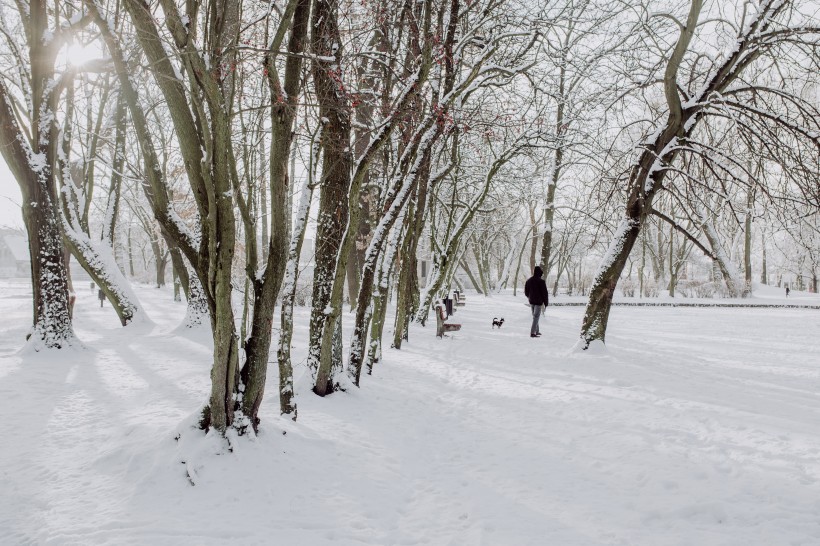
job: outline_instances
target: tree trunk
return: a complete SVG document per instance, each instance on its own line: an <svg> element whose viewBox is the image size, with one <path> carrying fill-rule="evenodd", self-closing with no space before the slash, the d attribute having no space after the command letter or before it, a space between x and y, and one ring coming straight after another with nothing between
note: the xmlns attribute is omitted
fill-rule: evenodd
<svg viewBox="0 0 820 546"><path fill-rule="evenodd" d="M416 177L413 186L416 197L409 207L408 224L401 252L401 267L396 289L397 295L397 301L393 348L400 349L403 341L409 339L409 322L418 308L418 269L417 252L419 239L422 232L425 209L427 188L429 181L429 161L422 161L426 167L420 175Z"/></svg>
<svg viewBox="0 0 820 546"><path fill-rule="evenodd" d="M464 259L460 260L460 265L462 269L467 275L474 288L479 294L483 294L480 282L475 278L472 272L472 268L466 263Z"/></svg>
<svg viewBox="0 0 820 546"><path fill-rule="evenodd" d="M566 58L567 47L562 48L562 63L559 67L559 97L556 114L555 127L555 134L557 142L545 203L545 220L543 241L541 251L541 264L544 270L544 276L546 279L550 268L552 239L554 223L555 203L555 195L558 181L563 167L564 145L564 135L566 131L564 116L566 101L564 97L566 82ZM569 33L565 39L569 40Z"/></svg>
<svg viewBox="0 0 820 546"><path fill-rule="evenodd" d="M103 292L117 314L123 327L130 323L142 312L140 304L130 285L116 265L112 250L102 241L93 241L84 233L78 232L65 222L63 228L63 241L65 246Z"/></svg>
<svg viewBox="0 0 820 546"><path fill-rule="evenodd" d="M401 349L402 341L408 338L408 319L407 312L410 296L409 292L411 284L409 279L410 271L410 260L407 253L410 243L410 238L406 233L399 254L399 272L396 287L396 314L394 324L394 338L391 347L397 349ZM412 220L407 220L409 224L407 229L408 233L412 228ZM407 217L412 218L412 213Z"/></svg>
<svg viewBox="0 0 820 546"><path fill-rule="evenodd" d="M525 237L520 250L518 257L515 273L513 285L513 296L516 296L517 292L517 284L519 280L521 265L524 253L527 247L527 238L529 237L533 227L530 226Z"/></svg>
<svg viewBox="0 0 820 546"><path fill-rule="evenodd" d="M382 352L383 328L386 320L387 308L390 297L390 280L395 260L395 255L399 236L401 221L397 221L396 232L396 238L387 250L382 258L378 276L377 290L372 305L372 322L365 365L368 374L372 374L374 366L381 360Z"/></svg>
<svg viewBox="0 0 820 546"><path fill-rule="evenodd" d="M187 269L181 252L177 246L170 246L169 250L174 278L174 301L181 301L182 292L186 299L189 299L189 287L190 281L189 274ZM173 241L166 239L166 241L169 245L173 245Z"/></svg>
<svg viewBox="0 0 820 546"><path fill-rule="evenodd" d="M533 236L530 242L530 252L529 257L530 267L530 271L533 271L535 267L539 265L536 260L537 258L538 242L539 238L538 233L538 225L535 213L535 207L531 206L529 210L530 219Z"/></svg>
<svg viewBox="0 0 820 546"><path fill-rule="evenodd" d="M129 274L132 279L135 275L133 249L131 233L131 226L129 225L127 232L128 261L129 265Z"/></svg>
<svg viewBox="0 0 820 546"><path fill-rule="evenodd" d="M643 207L637 204L628 210L628 216L623 219L609 247L605 260L593 282L582 326L582 334L583 348L587 348L592 341L596 340L605 341L605 336L610 309L616 285L628 257L640 233L641 221L646 217Z"/></svg>
<svg viewBox="0 0 820 546"><path fill-rule="evenodd" d="M207 321L209 313L207 297L203 287L197 275L192 271L187 272L189 280L187 294L187 301L186 314L182 324L184 328L192 329L197 328Z"/></svg>
<svg viewBox="0 0 820 546"><path fill-rule="evenodd" d="M176 302L181 302L182 300L181 279L180 279L176 268L172 266L173 296L173 300Z"/></svg>
<svg viewBox="0 0 820 546"><path fill-rule="evenodd" d="M242 371L242 379L245 389L243 396L243 412L256 430L259 422L258 413L264 394L270 349L275 306L291 256L293 242L291 235L291 207L287 206L292 197L292 181L287 174L293 139L293 128L301 89L302 61L300 53L304 50L310 7L310 0L299 0L294 11L288 50L291 54L285 61L284 83L280 84L275 68L275 52L271 52L266 59L266 64L273 103L271 111L270 185L271 203L271 236L266 256L264 273L261 278L255 274L256 264L250 264L247 273L253 284L254 300L251 333L245 344L246 362ZM286 365L280 360L280 407L283 413L296 413L292 402L292 373L288 352ZM294 277L290 305L291 315L296 286ZM300 240L295 258L295 267L298 268ZM283 381L291 386L289 391L282 385Z"/></svg>
<svg viewBox="0 0 820 546"><path fill-rule="evenodd" d="M743 292L744 297L749 296L752 291L752 277L751 254L752 230L752 221L755 195L752 185L747 192L747 203L744 226L744 262L745 284Z"/></svg>
<svg viewBox="0 0 820 546"><path fill-rule="evenodd" d="M377 347L371 347L372 353L368 360L368 373L372 373L372 365L380 356L381 334L383 325L389 271L402 230L399 219L409 196L412 185L409 180L405 180L403 186L404 192L400 191L383 217L376 229L367 250L362 276L361 289L356 306L356 316L348 363L348 373L354 385L359 385L365 349L364 345L368 332L368 327L375 312L377 319L376 327L378 336ZM382 261L381 273L378 282L378 292L375 303L371 300L379 257L382 253L382 248L391 230L393 230L393 236L389 242L389 247ZM406 314L404 319L405 323L410 315ZM397 319L399 312L397 308Z"/></svg>
<svg viewBox="0 0 820 546"><path fill-rule="evenodd" d="M334 332L340 312L341 287L337 281L346 268L346 257L342 253L349 212L352 156L350 146L350 132L351 126L349 106L342 79L343 73L340 64L343 54L338 23L338 4L336 0L315 0L312 16L311 49L315 56L312 63L314 84L319 105L319 116L323 123L322 142L323 149L321 194L319 207L316 250L308 362L309 367L316 371L315 393L322 396L332 393L338 388L337 378L343 363L332 360L332 345ZM358 204L358 193L355 198Z"/></svg>
<svg viewBox="0 0 820 546"><path fill-rule="evenodd" d="M717 268L720 272L726 284L730 297L738 297L741 293L737 285L738 274L735 271L730 259L725 253L710 218L704 212L701 216L703 223L702 229L712 249L712 252L715 257L714 261Z"/></svg>
<svg viewBox="0 0 820 546"><path fill-rule="evenodd" d="M74 338L72 327L69 297L67 265L65 259L53 200L54 196L42 179L20 184L23 201L23 218L28 233L34 308L33 329L27 338L34 340L36 350L42 343L45 348L60 348L71 343Z"/></svg>
<svg viewBox="0 0 820 546"><path fill-rule="evenodd" d="M145 167L146 183L142 185L155 217L185 254L202 284L208 303L214 346L209 403L203 410L200 426L206 429L213 427L224 434L234 423L235 399L238 395L238 351L231 297L231 275L235 245L234 186L235 161L231 147L232 74L207 69L203 55L208 57L213 66L230 66L235 55L238 32L238 3L218 2L208 23L213 31L207 51L198 51L175 4L162 0L166 25L178 48L190 50L182 58L191 83L198 88L189 96L177 69L171 63L149 6L143 0L126 0L124 4L135 27L141 50L145 53L170 113L201 223L199 242L177 216L169 200L169 187L158 158L138 95L129 76L129 71L121 46L96 2L85 0L84 4L95 21L106 43L127 103ZM207 105L208 119L198 118L207 128L197 125L192 107L202 111Z"/></svg>
<svg viewBox="0 0 820 546"><path fill-rule="evenodd" d="M642 144L642 150L630 173L625 216L594 281L581 330L581 346L585 349L595 340L604 341L607 323L615 287L631 250L650 211L653 197L661 189L666 172L663 167L671 164L677 156L679 139L689 137L697 126L710 97L715 93L721 93L734 82L760 53L760 45L753 37L770 28L773 16L785 9L786 3L774 0L763 1L755 16L745 23L744 29L731 50L711 71L709 78L695 95L689 99L685 109L682 103L677 80L679 68L695 33L702 8L702 0L692 0L686 24L681 26L679 38L667 62L664 78L664 88L669 114L666 121L655 134L654 141Z"/></svg>
<svg viewBox="0 0 820 546"><path fill-rule="evenodd" d="M487 296L489 295L489 286L488 277L490 273L483 255L482 255L480 246L477 244L473 244L473 254L475 259L476 267L478 272L481 289L480 292Z"/></svg>
<svg viewBox="0 0 820 546"><path fill-rule="evenodd" d="M165 284L165 271L167 263L163 250L160 245L158 240L156 238L151 241L151 246L154 257L156 281L156 288L162 288Z"/></svg>
<svg viewBox="0 0 820 546"><path fill-rule="evenodd" d="M669 268L670 278L668 288L669 296L674 298L675 294L675 289L677 282L677 269L675 261L674 246L674 228L670 227L669 240Z"/></svg>
<svg viewBox="0 0 820 546"><path fill-rule="evenodd" d="M126 115L126 105L124 99L120 93L117 102L115 116L116 125L111 176L107 201L105 220L101 237L109 247L114 248L114 235L119 212L119 205L121 192L122 178L125 162L125 151L127 124Z"/></svg>
<svg viewBox="0 0 820 546"><path fill-rule="evenodd" d="M31 54L32 94L31 131L36 146L34 150L17 122L6 85L0 78L0 151L21 189L23 219L28 235L33 298L33 328L28 337L36 350L40 348L60 348L70 344L74 338L69 297L67 265L63 250L59 208L54 177L57 131L54 109L56 99L46 87L53 74L53 60L45 49L45 32L47 28L46 4L40 1L29 4L32 27L30 48ZM36 164L30 160L36 155L46 160Z"/></svg>
<svg viewBox="0 0 820 546"><path fill-rule="evenodd" d="M293 308L296 295L299 267L299 260L307 226L308 215L312 198L313 189L306 180L302 187L302 197L291 238L282 293L281 316L281 329L277 354L279 365L280 385L279 383L280 414L292 416L295 421L297 417L297 408L294 399L293 374L290 349L293 330Z"/></svg>

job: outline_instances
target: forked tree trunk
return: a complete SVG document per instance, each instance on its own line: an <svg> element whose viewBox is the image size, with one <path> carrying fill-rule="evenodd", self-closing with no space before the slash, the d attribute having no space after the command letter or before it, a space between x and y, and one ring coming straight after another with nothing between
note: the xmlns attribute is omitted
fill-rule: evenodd
<svg viewBox="0 0 820 546"><path fill-rule="evenodd" d="M661 189L667 167L674 161L678 153L676 146L680 138L688 138L696 127L712 93L721 93L734 82L761 52L760 46L753 38L772 26L772 17L785 8L786 3L779 0L764 0L751 20L747 23L733 48L713 70L708 80L683 108L680 98L677 79L678 69L694 35L702 6L702 0L691 0L689 15L667 64L664 76L664 87L669 114L665 124L660 127L653 140L642 145L642 151L632 168L629 180L629 192L624 216L594 279L582 325L580 345L585 350L594 340L604 342L614 290L629 255L651 209L652 200Z"/></svg>
<svg viewBox="0 0 820 546"><path fill-rule="evenodd" d="M242 408L255 430L259 422L258 414L265 388L276 300L279 295L286 269L290 265L289 246L292 242L290 224L291 208L287 204L291 201L293 181L288 177L288 167L293 139L293 127L301 89L302 65L301 53L304 49L310 9L310 0L300 0L294 8L288 50L291 54L285 61L284 84L280 83L275 67L277 52L270 52L266 60L269 86L272 94L270 170L271 218L271 236L268 248L264 253L265 259L264 273L261 278L255 273L256 251L252 252L252 262L247 269L248 277L252 279L254 298L251 333L245 344L246 361L242 371L244 388ZM288 354L286 366L280 361L280 407L283 413L296 413L292 403L292 371ZM287 392L282 382L289 383L291 389ZM295 283L290 289L295 297ZM298 267L298 248L295 260ZM281 313L285 312L284 300ZM290 305L292 314L292 299Z"/></svg>
<svg viewBox="0 0 820 546"><path fill-rule="evenodd" d="M28 337L34 348L60 348L70 344L74 338L72 326L67 267L62 242L59 203L56 193L55 160L57 147L56 104L59 92L54 82L54 53L47 44L48 18L45 1L33 1L27 5L31 27L28 31L29 49L31 56L31 100L29 112L32 136L31 142L18 123L10 94L4 82L0 78L0 151L21 189L23 218L28 235L33 298L33 328Z"/></svg>
<svg viewBox="0 0 820 546"><path fill-rule="evenodd" d="M710 218L707 213L701 214L702 222L702 230L712 249L712 253L714 257L714 263L724 280L730 297L736 297L740 296L742 292L738 286L739 275L735 270L729 258L721 246L719 238Z"/></svg>
<svg viewBox="0 0 820 546"><path fill-rule="evenodd" d="M176 5L169 0L162 0L165 24L177 48L187 51L181 57L182 65L195 89L189 94L177 68L171 63L150 6L143 0L125 0L124 5L135 27L141 50L145 53L170 113L201 223L201 238L198 242L175 213L169 199L169 188L158 159L138 95L129 77L128 69L122 49L99 5L90 0L84 0L85 4L101 32L111 55L131 116L144 161L147 182L143 187L155 216L185 254L198 276L207 297L214 345L209 404L204 408L200 425L207 429L212 427L223 433L234 424L235 402L238 397L238 349L231 298L231 276L236 234L233 191L235 167L231 138L231 118L233 103L233 71L209 70L206 58L214 66L231 66L235 60L237 39L239 32L239 4L225 1L215 2L206 23L207 51L198 49ZM189 3L185 17L196 16L194 3ZM195 118L192 108L208 115ZM196 122L207 123L207 127L199 126Z"/></svg>
<svg viewBox="0 0 820 546"><path fill-rule="evenodd" d="M424 230L424 224L427 213L427 197L430 185L431 163L431 148L438 140L441 134L438 130L434 131L427 147L422 151L417 168L411 170L412 175L415 179L413 190L415 195L410 207L409 224L402 251L401 270L396 291L402 301L396 308L396 326L393 347L399 349L403 340L407 340L409 336L409 324L419 307L418 262L417 258L419 242Z"/></svg>
<svg viewBox="0 0 820 546"><path fill-rule="evenodd" d="M383 323L383 311L386 306L385 298L387 279L385 274L378 280L379 289L377 302L373 302L373 292L378 262L390 232L393 231L393 238L389 242L390 247L387 252L388 265L383 264L382 273L385 267L389 268L395 254L395 249L402 230L396 223L400 218L410 194L410 189L413 185L409 180L405 180L403 186L394 197L390 207L378 225L366 252L359 296L356 306L356 314L348 364L348 374L354 385L359 385L368 330L375 309L380 322L378 326L379 345ZM372 358L368 372L372 371Z"/></svg>

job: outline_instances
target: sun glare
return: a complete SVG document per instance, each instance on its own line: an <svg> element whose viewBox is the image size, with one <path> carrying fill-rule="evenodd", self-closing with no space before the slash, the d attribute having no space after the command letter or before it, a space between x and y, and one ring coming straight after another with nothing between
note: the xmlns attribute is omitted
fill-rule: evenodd
<svg viewBox="0 0 820 546"><path fill-rule="evenodd" d="M99 46L96 42L91 42L90 44L86 45L75 43L68 46L65 52L67 63L73 66L78 67L82 66L89 61L93 59L97 59L102 56L102 52Z"/></svg>

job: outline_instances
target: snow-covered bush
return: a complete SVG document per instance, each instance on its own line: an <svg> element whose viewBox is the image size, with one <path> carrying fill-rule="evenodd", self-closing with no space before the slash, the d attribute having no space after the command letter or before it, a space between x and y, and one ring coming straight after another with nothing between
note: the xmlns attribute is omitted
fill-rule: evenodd
<svg viewBox="0 0 820 546"><path fill-rule="evenodd" d="M643 297L659 297L659 290L657 282L653 278L648 278L644 280L643 287Z"/></svg>
<svg viewBox="0 0 820 546"><path fill-rule="evenodd" d="M679 282L676 291L684 297L691 298L714 298L716 290L714 282L692 279Z"/></svg>

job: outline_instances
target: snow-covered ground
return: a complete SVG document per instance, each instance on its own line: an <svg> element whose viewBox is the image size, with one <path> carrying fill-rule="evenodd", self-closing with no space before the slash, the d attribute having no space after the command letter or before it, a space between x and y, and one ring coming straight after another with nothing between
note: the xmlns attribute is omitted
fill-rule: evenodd
<svg viewBox="0 0 820 546"><path fill-rule="evenodd" d="M363 377L362 389L321 399L309 393L304 368L307 310L300 308L294 342L300 386L298 423L278 418L274 367L262 413L263 431L228 453L222 441L186 427L207 397L210 350L203 338L172 333L185 311L164 289L136 288L153 322L121 329L109 307L101 310L93 292L79 294L75 329L86 347L42 354L19 352L32 309L25 281L0 282L0 544L62 544L487 545L681 545L820 544L820 311L807 309L613 308L605 353L572 353L583 311L582 307L550 307L542 321L542 339L528 338L529 309L509 294L487 298L471 295L452 320L464 325L451 339L435 340L433 328L414 327L402 351L388 350L372 376ZM493 316L507 319L502 329L490 329ZM817 296L791 293L811 303L820 303Z"/></svg>

